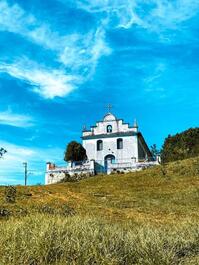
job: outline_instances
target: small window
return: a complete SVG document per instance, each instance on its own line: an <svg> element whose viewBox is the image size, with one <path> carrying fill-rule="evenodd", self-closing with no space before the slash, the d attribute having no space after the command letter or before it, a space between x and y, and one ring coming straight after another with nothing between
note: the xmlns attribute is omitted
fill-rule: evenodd
<svg viewBox="0 0 199 265"><path fill-rule="evenodd" d="M117 138L117 149L123 149L123 139L119 138L118 140Z"/></svg>
<svg viewBox="0 0 199 265"><path fill-rule="evenodd" d="M107 133L111 133L112 131L112 127L113 126L109 125L107 127Z"/></svg>
<svg viewBox="0 0 199 265"><path fill-rule="evenodd" d="M99 151L103 150L103 141L102 140L98 140L97 143L97 151Z"/></svg>

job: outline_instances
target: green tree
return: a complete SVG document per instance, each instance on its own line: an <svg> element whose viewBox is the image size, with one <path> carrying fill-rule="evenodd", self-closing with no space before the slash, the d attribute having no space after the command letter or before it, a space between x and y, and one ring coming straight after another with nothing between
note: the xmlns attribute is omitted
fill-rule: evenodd
<svg viewBox="0 0 199 265"><path fill-rule="evenodd" d="M73 142L70 142L67 146L64 157L65 162L66 161L71 161L73 162L78 161L82 161L86 159L87 159L86 151L83 146L79 143L75 141L71 141Z"/></svg>
<svg viewBox="0 0 199 265"><path fill-rule="evenodd" d="M177 134L173 136L169 135L165 140L162 148L161 157L163 162L168 162L173 161L180 160L192 157L197 156L199 155L199 128L191 128L181 133L177 133Z"/></svg>
<svg viewBox="0 0 199 265"><path fill-rule="evenodd" d="M0 148L0 157L1 159L6 152L7 152L4 148Z"/></svg>
<svg viewBox="0 0 199 265"><path fill-rule="evenodd" d="M153 159L156 159L156 156L160 154L160 152L157 148L156 144L153 144L150 149Z"/></svg>

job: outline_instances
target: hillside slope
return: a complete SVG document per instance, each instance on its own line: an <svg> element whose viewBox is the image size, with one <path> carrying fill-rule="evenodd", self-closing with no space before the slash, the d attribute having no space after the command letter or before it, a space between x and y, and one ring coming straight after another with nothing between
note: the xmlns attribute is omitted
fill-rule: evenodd
<svg viewBox="0 0 199 265"><path fill-rule="evenodd" d="M168 223L176 220L182 221L188 218L199 219L199 157L171 163L165 166L160 166L134 173L97 176L74 183L69 183L55 184L47 186L31 186L27 187L17 186L17 198L16 203L12 204L5 203L4 198L4 187L0 187L0 207L7 209L12 212L12 215L20 215L37 212L62 213L68 206L81 216L89 215L90 216L98 216L105 219L123 221L128 219L138 222Z"/></svg>
<svg viewBox="0 0 199 265"><path fill-rule="evenodd" d="M68 183L45 186L17 187L17 198L16 203L4 203L4 188L0 187L0 216L3 211L9 213L13 218L0 217L0 264L5 265L72 265L93 265L189 265L195 265L199 263L199 157L169 164L163 167L159 166L139 172L122 175L98 176L83 180L77 183Z"/></svg>

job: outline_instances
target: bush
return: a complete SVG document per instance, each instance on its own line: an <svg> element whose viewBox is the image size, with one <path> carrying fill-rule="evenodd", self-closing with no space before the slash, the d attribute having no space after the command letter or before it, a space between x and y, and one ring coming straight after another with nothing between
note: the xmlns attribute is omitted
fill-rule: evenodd
<svg viewBox="0 0 199 265"><path fill-rule="evenodd" d="M67 174L69 173L65 173L65 177L59 181L61 182L59 183L72 182L77 182L83 179L88 178L92 176L94 176L90 173L81 173L79 174L75 173L72 175Z"/></svg>
<svg viewBox="0 0 199 265"><path fill-rule="evenodd" d="M60 180L60 183L71 182L71 176L67 173L66 172L64 178Z"/></svg>
<svg viewBox="0 0 199 265"><path fill-rule="evenodd" d="M161 154L162 162L168 162L185 159L187 158L194 157L199 155L199 128L192 128L190 129L185 131L181 133L171 136L170 135L166 138L164 143L163 146Z"/></svg>
<svg viewBox="0 0 199 265"><path fill-rule="evenodd" d="M46 205L38 206L36 208L36 212L42 214L52 215L57 216L66 216L64 217L70 216L74 216L76 213L75 209L66 204L65 204L58 208L53 208L52 206L45 204Z"/></svg>
<svg viewBox="0 0 199 265"><path fill-rule="evenodd" d="M28 210L24 208L20 207L18 208L17 208L15 212L16 214L16 216L23 217L27 215L28 214Z"/></svg>
<svg viewBox="0 0 199 265"><path fill-rule="evenodd" d="M2 208L0 208L0 218L3 217L8 217L12 214L11 213L8 209Z"/></svg>
<svg viewBox="0 0 199 265"><path fill-rule="evenodd" d="M5 201L8 203L15 203L16 199L16 195L17 191L16 192L16 187L12 186L7 186L6 188L5 186L5 191L4 196L5 194Z"/></svg>
<svg viewBox="0 0 199 265"><path fill-rule="evenodd" d="M40 207L38 207L38 212L44 214L53 214L51 215L55 214L55 209L48 205L43 205Z"/></svg>
<svg viewBox="0 0 199 265"><path fill-rule="evenodd" d="M74 216L76 213L75 209L67 205L63 205L61 209L61 215L66 216Z"/></svg>

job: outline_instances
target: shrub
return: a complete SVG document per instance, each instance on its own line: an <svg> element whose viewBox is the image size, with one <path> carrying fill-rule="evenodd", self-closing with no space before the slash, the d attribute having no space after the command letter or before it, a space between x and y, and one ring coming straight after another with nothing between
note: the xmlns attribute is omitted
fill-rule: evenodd
<svg viewBox="0 0 199 265"><path fill-rule="evenodd" d="M40 207L38 207L38 212L44 214L55 214L55 209L48 205L43 205Z"/></svg>
<svg viewBox="0 0 199 265"><path fill-rule="evenodd" d="M67 205L63 205L61 208L61 215L66 216L74 216L76 213L75 209Z"/></svg>
<svg viewBox="0 0 199 265"><path fill-rule="evenodd" d="M169 135L165 140L164 145L163 143L162 153L161 151L162 162L168 162L185 159L199 155L199 128L192 128L190 129L185 131L181 133L175 134L177 135L171 136Z"/></svg>
<svg viewBox="0 0 199 265"><path fill-rule="evenodd" d="M16 194L17 190L16 192L16 187L12 186L9 186L5 187L5 194L4 192L5 197L5 201L8 203L15 203L16 199Z"/></svg>
<svg viewBox="0 0 199 265"><path fill-rule="evenodd" d="M8 209L2 208L0 208L0 218L3 217L8 217L12 214L11 213Z"/></svg>
<svg viewBox="0 0 199 265"><path fill-rule="evenodd" d="M64 178L60 180L60 183L70 182L71 178L71 176L67 173L66 172Z"/></svg>
<svg viewBox="0 0 199 265"><path fill-rule="evenodd" d="M21 208L17 208L16 211L16 215L22 217L27 215L28 214L28 210L24 208L20 207Z"/></svg>
<svg viewBox="0 0 199 265"><path fill-rule="evenodd" d="M164 164L160 166L161 175L164 176L168 175L167 174L167 171L165 166L164 165Z"/></svg>

